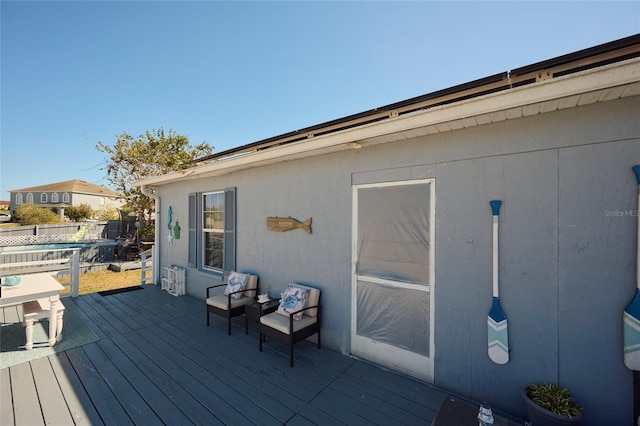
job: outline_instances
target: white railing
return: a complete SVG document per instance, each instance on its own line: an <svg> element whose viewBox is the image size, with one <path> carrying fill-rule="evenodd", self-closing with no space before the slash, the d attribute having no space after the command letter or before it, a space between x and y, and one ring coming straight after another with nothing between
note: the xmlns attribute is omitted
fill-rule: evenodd
<svg viewBox="0 0 640 426"><path fill-rule="evenodd" d="M141 267L141 285L148 284L156 284L153 280L152 263L152 248L147 250L140 253ZM149 276L148 272L151 272L151 276Z"/></svg>
<svg viewBox="0 0 640 426"><path fill-rule="evenodd" d="M73 297L78 297L79 293L80 257L80 249L72 249L71 256L54 259L44 259L5 263L4 260L0 265L0 276L15 275L21 275L33 273L45 273L50 272L53 274L70 274L70 282L61 284L66 287L70 287L70 292L61 294L61 298L70 295ZM52 249L48 250L41 250L21 251L20 254L29 255L34 255L40 253L51 253L68 251L71 249ZM17 252L5 252L0 254L0 260L3 256L10 255L15 255ZM61 265L68 265L68 268L60 268ZM3 271L7 269L15 269L7 272Z"/></svg>

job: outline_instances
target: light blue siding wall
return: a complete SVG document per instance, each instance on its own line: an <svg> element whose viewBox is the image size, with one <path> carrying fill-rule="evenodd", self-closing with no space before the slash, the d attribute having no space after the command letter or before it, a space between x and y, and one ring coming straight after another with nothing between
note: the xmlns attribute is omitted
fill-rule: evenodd
<svg viewBox="0 0 640 426"><path fill-rule="evenodd" d="M635 292L635 241L636 217L606 213L636 211L637 184L630 166L640 163L640 96L468 129L256 168L222 177L188 181L161 187L161 263L187 265L187 234L170 246L166 242L166 210L171 204L175 220L187 225L187 194L237 186L237 269L259 274L262 289L268 284L275 293L291 280L322 288L324 308L323 343L346 354L350 352L351 266L351 184L424 177L435 179L436 198L435 335L435 384L508 411L524 416L519 391L531 381L550 380L571 388L579 401L585 405L585 424L629 424L632 420L632 373L624 367L622 355L622 311ZM491 220L490 199L503 199L500 234L500 282L502 306L509 320L511 354L509 363L502 366L491 363L486 351L486 318L491 302ZM313 217L311 236L299 230L282 233L269 232L266 227L266 216L291 216L301 221ZM188 293L204 299L204 289L213 278L189 268Z"/></svg>

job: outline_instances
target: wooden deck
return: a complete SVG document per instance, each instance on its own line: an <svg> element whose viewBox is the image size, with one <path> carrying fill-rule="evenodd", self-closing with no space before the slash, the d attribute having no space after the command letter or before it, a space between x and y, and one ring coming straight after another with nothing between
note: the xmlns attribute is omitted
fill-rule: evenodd
<svg viewBox="0 0 640 426"><path fill-rule="evenodd" d="M211 327L206 327L204 301L188 296L174 297L160 290L158 286L147 285L144 290L117 294L104 297L94 294L64 300L65 306L85 318L100 339L96 342L47 357L0 370L0 425L115 425L124 424L149 425L186 425L190 424L219 425L345 425L430 425L444 397L444 392L427 384L383 369L325 348L319 350L310 342L299 343L295 349L295 368L289 368L286 348L268 340L263 353L258 352L258 338L255 325L246 336L242 317L234 324L231 337L226 334L226 319L211 315Z"/></svg>

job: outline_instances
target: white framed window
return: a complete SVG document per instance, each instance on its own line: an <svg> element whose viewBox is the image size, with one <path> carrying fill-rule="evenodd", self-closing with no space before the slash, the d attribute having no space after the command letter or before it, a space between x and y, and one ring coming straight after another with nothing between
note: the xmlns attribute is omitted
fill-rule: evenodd
<svg viewBox="0 0 640 426"><path fill-rule="evenodd" d="M51 199L52 203L58 203L59 201L59 197L58 193L54 193L56 192L52 193Z"/></svg>
<svg viewBox="0 0 640 426"><path fill-rule="evenodd" d="M47 203L48 199L47 193L42 192L40 198L40 203Z"/></svg>
<svg viewBox="0 0 640 426"><path fill-rule="evenodd" d="M217 191L189 194L189 250L188 257L189 265L207 271L218 273L235 269L235 188Z"/></svg>
<svg viewBox="0 0 640 426"><path fill-rule="evenodd" d="M19 205L23 203L23 194L21 193L17 193L16 196L15 201L16 205Z"/></svg>
<svg viewBox="0 0 640 426"><path fill-rule="evenodd" d="M70 197L69 193L64 192L66 193L63 194L62 201L64 203L70 203Z"/></svg>
<svg viewBox="0 0 640 426"><path fill-rule="evenodd" d="M33 203L33 194L31 193L27 193L26 198L26 203Z"/></svg>
<svg viewBox="0 0 640 426"><path fill-rule="evenodd" d="M202 195L202 252L203 256L202 263L203 268L208 269L224 269L224 243L225 201L224 192L217 192L213 193L207 193Z"/></svg>

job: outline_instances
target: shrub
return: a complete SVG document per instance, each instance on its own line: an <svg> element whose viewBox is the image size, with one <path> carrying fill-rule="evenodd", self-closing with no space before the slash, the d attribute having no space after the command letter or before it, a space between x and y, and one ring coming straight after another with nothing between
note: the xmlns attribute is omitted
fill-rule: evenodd
<svg viewBox="0 0 640 426"><path fill-rule="evenodd" d="M154 241L155 237L155 226L153 224L142 227L141 227L138 233L140 239L144 241Z"/></svg>
<svg viewBox="0 0 640 426"><path fill-rule="evenodd" d="M101 221L115 220L119 219L119 215L118 211L115 207L109 206L105 206L100 209L95 211L94 212L94 218Z"/></svg>
<svg viewBox="0 0 640 426"><path fill-rule="evenodd" d="M24 225L53 224L60 223L64 223L64 220L57 215L52 211L50 209L38 207L37 205L30 203L22 204L17 207L15 211L15 216L23 226Z"/></svg>
<svg viewBox="0 0 640 426"><path fill-rule="evenodd" d="M82 221L91 218L93 214L93 210L91 208L88 204L81 204L77 206L70 206L65 209L65 214L71 221L76 222Z"/></svg>

